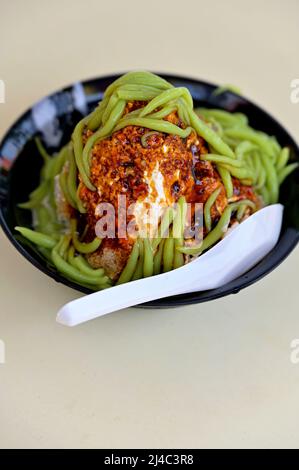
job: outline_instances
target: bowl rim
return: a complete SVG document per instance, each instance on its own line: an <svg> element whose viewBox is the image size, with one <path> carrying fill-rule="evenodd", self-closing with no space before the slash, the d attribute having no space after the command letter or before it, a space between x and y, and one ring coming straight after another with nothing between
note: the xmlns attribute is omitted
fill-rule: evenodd
<svg viewBox="0 0 299 470"><path fill-rule="evenodd" d="M246 273L229 283L220 288L214 289L207 291L197 292L168 297L137 305L135 307L144 308L169 308L204 302L217 299L232 294L237 293L241 290L255 283L268 274L283 262L296 246L299 241L299 231L293 228L286 228L284 233L286 238L286 244L277 251L281 236L276 246L267 256L271 258L271 262L264 264L261 269L257 269L259 264ZM42 259L38 260L18 241L13 232L8 225L3 212L1 195L0 202L0 224L6 236L19 253L25 257L28 261L42 272L57 282L61 283L77 291L87 294L92 292L92 291L64 277L57 271L53 268L50 268ZM38 103L46 98L71 89L75 83L79 83L84 86L98 81L112 81L127 72L119 72L77 81L56 90L39 99L35 102L16 119L8 128L1 139L0 144L0 149L13 130L31 113L32 108ZM163 72L152 72L168 80L173 81L181 80L186 82L186 86L193 84L210 88L212 92L219 86L206 80L198 79L194 77ZM299 157L299 146L290 132L275 118L266 110L250 99L238 95L239 98L263 114L267 115L286 135ZM224 92L236 96L233 91L228 90ZM276 256L271 256L275 252Z"/></svg>

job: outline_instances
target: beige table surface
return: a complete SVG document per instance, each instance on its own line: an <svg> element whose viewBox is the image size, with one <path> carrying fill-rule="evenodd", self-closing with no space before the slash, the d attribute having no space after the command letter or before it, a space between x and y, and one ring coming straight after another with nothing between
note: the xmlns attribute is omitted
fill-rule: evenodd
<svg viewBox="0 0 299 470"><path fill-rule="evenodd" d="M62 304L78 296L75 291L53 282L23 259L1 232L0 307L0 337L6 346L6 363L0 366L0 447L210 447L299 447L299 366L290 362L290 342L299 336L298 295L298 249L277 269L260 282L236 295L209 303L168 310L127 309L70 330L55 323L55 313ZM162 0L140 1L0 0L0 78L6 82L6 104L0 104L0 129L1 135L25 109L44 95L76 80L119 71L139 68L184 74L221 83L237 84L246 95L269 110L299 139L299 105L290 103L290 81L299 77L299 0L273 1L168 1Z"/></svg>

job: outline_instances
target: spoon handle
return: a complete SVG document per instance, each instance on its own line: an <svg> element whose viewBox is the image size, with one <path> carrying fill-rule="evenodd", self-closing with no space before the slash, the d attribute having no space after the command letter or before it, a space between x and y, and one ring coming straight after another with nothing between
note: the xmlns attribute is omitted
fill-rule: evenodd
<svg viewBox="0 0 299 470"><path fill-rule="evenodd" d="M176 283L171 280L172 276L168 279L167 273L149 278L139 280L123 284L84 296L78 299L72 301L63 306L58 312L56 320L60 323L69 326L74 326L78 324L112 312L118 310L159 298L182 293ZM182 286L183 292L186 286Z"/></svg>

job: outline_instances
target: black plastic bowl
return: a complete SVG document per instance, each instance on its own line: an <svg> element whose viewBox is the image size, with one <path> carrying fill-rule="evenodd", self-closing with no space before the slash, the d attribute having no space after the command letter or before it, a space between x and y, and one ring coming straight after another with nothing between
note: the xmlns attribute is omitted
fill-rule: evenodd
<svg viewBox="0 0 299 470"><path fill-rule="evenodd" d="M85 293L91 293L88 289L66 279L40 255L34 246L14 231L16 225L32 226L30 211L19 209L17 204L26 200L30 192L37 186L42 162L32 138L39 134L50 152L55 152L68 141L75 124L84 115L91 111L102 97L107 86L120 75L113 75L77 83L51 95L36 104L19 118L17 122L9 129L0 146L0 218L1 224L8 238L23 256L39 269L57 281ZM207 301L237 292L260 279L280 264L295 247L299 239L299 170L288 177L281 189L280 201L285 207L282 231L277 245L259 264L242 276L220 288L203 292L197 292L160 299L143 304L144 307L169 307ZM276 136L282 146L289 145L291 152L291 161L299 161L299 150L297 145L285 129L267 113L250 101L231 92L226 92L214 97L212 93L217 86L204 82L187 78L160 74L175 86L186 86L190 91L196 105L222 108L229 111L240 111L247 115L251 126Z"/></svg>

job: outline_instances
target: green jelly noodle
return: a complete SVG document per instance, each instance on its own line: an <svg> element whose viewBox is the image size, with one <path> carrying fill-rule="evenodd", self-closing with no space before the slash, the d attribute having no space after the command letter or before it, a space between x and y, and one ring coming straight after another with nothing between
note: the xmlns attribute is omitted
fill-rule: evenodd
<svg viewBox="0 0 299 470"><path fill-rule="evenodd" d="M282 148L275 138L251 127L246 116L240 112L231 113L221 109L194 108L192 96L186 87L176 88L160 77L145 71L128 72L116 80L106 89L102 100L92 112L77 123L69 143L54 155L49 155L37 137L36 144L43 161L39 185L29 196L29 200L20 204L19 208L33 211L34 228L15 227L16 231L40 249L41 254L63 275L74 282L94 290L107 288L114 284L102 268L94 269L88 262L88 256L100 249L102 240L96 237L85 243L84 236L77 231L79 216L87 211L79 195L82 183L91 191L97 190L90 179L90 163L92 149L97 142L128 126L138 126L147 129L141 138L141 145L147 149L149 137L161 133L175 135L182 139L187 138L193 130L205 140L209 153L200 156L201 160L211 162L219 174L228 202L218 222L213 225L212 213L221 192L221 187L217 187L209 196L203 209L205 235L201 243L193 245L185 236L187 209L185 197L181 194L177 204L166 209L153 239L136 238L126 264L117 280L116 285L169 271L178 268L211 247L224 236L232 220L241 222L246 214L253 212L259 208L250 200L233 201L234 191L233 178L238 179L244 185L252 186L256 195L260 197L263 205L272 204L278 202L280 185L299 164L295 162L289 163L290 152L287 147ZM68 223L59 221L56 199L57 184L71 211ZM136 100L146 102L145 106L125 114L126 103ZM176 111L182 123L181 127L165 120L166 115ZM216 96L232 88L222 86L214 92ZM91 131L89 138L83 138L86 130Z"/></svg>

